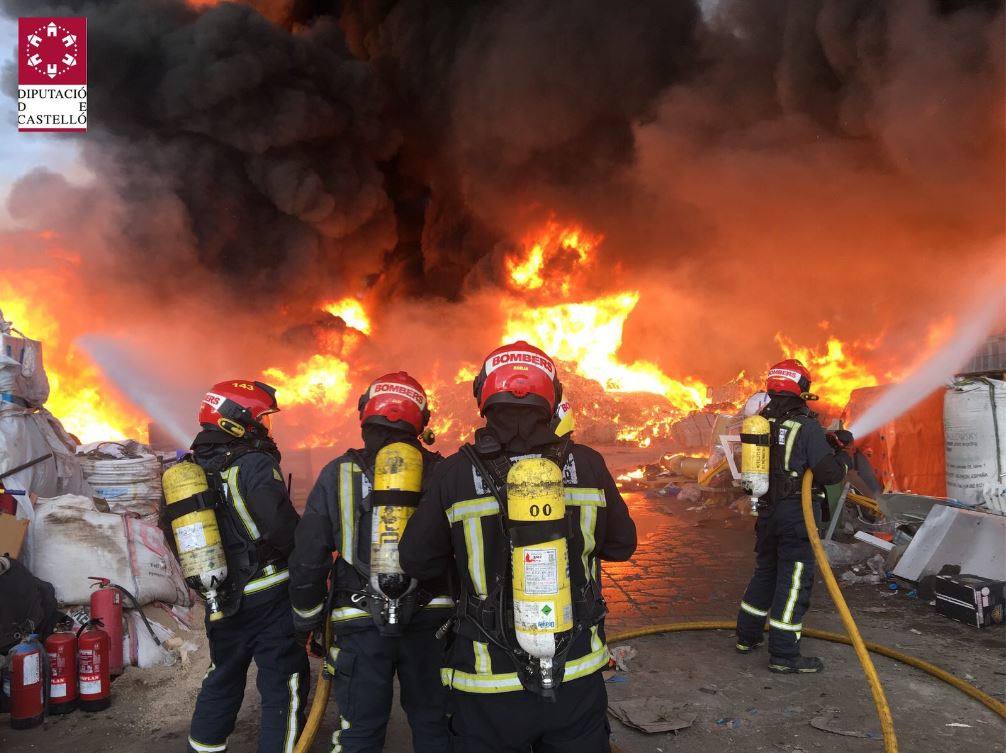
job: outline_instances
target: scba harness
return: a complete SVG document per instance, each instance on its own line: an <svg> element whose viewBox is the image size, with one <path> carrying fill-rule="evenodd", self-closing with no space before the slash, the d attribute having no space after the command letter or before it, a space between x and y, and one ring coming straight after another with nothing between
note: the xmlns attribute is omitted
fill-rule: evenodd
<svg viewBox="0 0 1006 753"><path fill-rule="evenodd" d="M456 635L477 642L489 642L502 650L512 662L521 685L526 690L551 700L562 683L569 651L582 633L600 623L607 612L598 583L587 573L568 567L570 580L569 629L555 633L554 655L546 659L533 656L520 645L528 640L527 627L515 624L514 552L531 552L523 556L530 558L536 546L563 540L567 557L573 536L572 514L568 510L559 518L551 520L547 510L531 511L532 519L540 511L546 519L534 522L514 518L508 502L508 477L515 464L500 447L481 452L473 445L465 445L460 450L471 463L500 508L498 515L501 537L508 545L497 547L495 577L484 598L466 589L461 595L453 622ZM570 458L570 441L566 439L549 447L540 457L558 468L557 478L562 478L562 469ZM526 569L535 565L521 561L524 578L533 578ZM557 627L565 623L562 616L556 613L551 624ZM547 602L543 612L549 612L553 602Z"/></svg>
<svg viewBox="0 0 1006 753"><path fill-rule="evenodd" d="M341 504L353 505L354 521L351 545L354 556L347 562L357 574L361 582L360 588L336 588L336 592L348 595L353 605L368 614L382 636L398 636L403 633L416 614L434 600L434 595L415 584L402 596L394 600L377 591L372 585L372 574L370 565L359 561L356 555L359 551L359 533L363 516L372 514L375 483L375 467L368 463L358 451L352 449L347 453L369 483L371 491L361 495L359 504L353 504L353 500L341 500ZM396 501L403 505L409 503L405 495L396 495Z"/></svg>
<svg viewBox="0 0 1006 753"><path fill-rule="evenodd" d="M775 414L770 403L761 413L770 422L769 492L758 503L759 512L770 512L778 502L797 496L800 488L800 472L790 467L793 451L804 422L798 419L813 419L815 414L805 406L797 406Z"/></svg>
<svg viewBox="0 0 1006 753"><path fill-rule="evenodd" d="M238 489L236 462L243 456L253 452L271 452L265 443L254 441L232 449L211 461L198 463L190 452L181 461L196 462L206 471L207 489L187 499L167 506L165 515L169 524L187 514L211 508L216 514L227 565L227 577L218 589L223 617L230 617L239 611L244 596L260 592L282 581L283 563L267 562L262 566L258 543L261 537ZM198 578L186 578L187 584L201 592L201 585Z"/></svg>

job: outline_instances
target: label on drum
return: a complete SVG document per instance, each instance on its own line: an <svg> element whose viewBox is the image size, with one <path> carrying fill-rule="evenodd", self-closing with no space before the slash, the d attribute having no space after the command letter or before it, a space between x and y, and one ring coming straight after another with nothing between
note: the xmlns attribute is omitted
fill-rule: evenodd
<svg viewBox="0 0 1006 753"><path fill-rule="evenodd" d="M81 695L95 695L101 693L101 683L100 676L82 676L80 678L80 691Z"/></svg>
<svg viewBox="0 0 1006 753"><path fill-rule="evenodd" d="M40 653L35 653L25 657L22 667L23 677L23 685L27 686L39 683L41 678L40 669Z"/></svg>
<svg viewBox="0 0 1006 753"><path fill-rule="evenodd" d="M67 696L67 685L65 681L58 682L52 682L50 686L50 697L54 699L59 698L63 698Z"/></svg>
<svg viewBox="0 0 1006 753"><path fill-rule="evenodd" d="M523 554L524 574L524 593L528 595L555 595L558 591L558 584L557 549L526 549Z"/></svg>
<svg viewBox="0 0 1006 753"><path fill-rule="evenodd" d="M203 524L199 522L179 527L175 529L175 535L179 551L183 553L202 548L206 546L206 541Z"/></svg>

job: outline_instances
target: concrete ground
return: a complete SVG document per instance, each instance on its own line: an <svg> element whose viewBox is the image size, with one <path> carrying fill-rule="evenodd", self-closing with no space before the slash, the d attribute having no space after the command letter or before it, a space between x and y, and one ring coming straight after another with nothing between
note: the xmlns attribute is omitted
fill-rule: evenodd
<svg viewBox="0 0 1006 753"><path fill-rule="evenodd" d="M880 751L879 726L862 672L851 648L806 638L803 652L823 657L827 672L814 676L779 676L766 671L767 654L740 656L733 651L733 635L723 630L644 637L627 642L640 652L608 687L610 701L655 697L669 701L694 722L681 732L645 735L612 720L613 742L624 753L707 753L711 750L814 752ZM688 505L672 499L648 499L641 493L625 494L640 531L640 546L631 563L605 564L609 636L626 629L677 621L733 619L753 563L752 521L721 510L687 510ZM77 712L31 731L11 731L0 716L0 752L69 751L76 753L177 753L184 750L188 716L208 659L203 649L186 666L143 671L131 669L113 684L114 704L111 710L90 716ZM1006 630L976 630L940 617L928 604L882 586L856 585L843 589L864 637L928 660L964 678L1001 700L1006 696ZM891 705L902 751L974 752L1006 751L1006 722L977 702L916 669L877 656L876 665ZM255 751L257 696L252 675L230 751ZM804 623L811 627L844 632L822 582L818 579L813 606ZM384 750L395 753L412 750L408 727L396 703ZM333 701L312 753L327 751L336 709ZM623 452L608 458L613 468L628 469L639 456ZM831 728L865 734L869 737L849 737L810 726L813 719L824 719Z"/></svg>

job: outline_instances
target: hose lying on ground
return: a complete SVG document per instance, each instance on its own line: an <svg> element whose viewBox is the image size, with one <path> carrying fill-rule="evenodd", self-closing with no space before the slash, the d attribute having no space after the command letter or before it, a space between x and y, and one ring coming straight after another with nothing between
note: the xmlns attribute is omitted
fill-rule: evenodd
<svg viewBox="0 0 1006 753"><path fill-rule="evenodd" d="M1006 720L1006 705L977 688L938 666L886 646L862 640L835 579L820 541L813 515L811 495L812 475L808 470L803 479L802 497L804 517L811 543L824 578L845 625L853 637L811 628L803 628L802 635L855 647L873 691L884 734L885 750L891 752L898 750L889 709L874 668L866 652L869 651L898 661L921 670L945 682L978 701ZM608 637L609 644L646 636L674 632L684 632L702 630L736 630L735 621L696 621L663 624L617 633Z"/></svg>

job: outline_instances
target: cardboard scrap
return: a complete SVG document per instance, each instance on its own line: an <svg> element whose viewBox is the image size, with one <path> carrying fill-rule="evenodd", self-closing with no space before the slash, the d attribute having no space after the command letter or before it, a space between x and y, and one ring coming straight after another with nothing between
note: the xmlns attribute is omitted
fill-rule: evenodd
<svg viewBox="0 0 1006 753"><path fill-rule="evenodd" d="M697 714L688 712L690 705L654 697L632 698L624 701L609 701L608 712L625 725L649 734L678 731L690 727L695 720Z"/></svg>
<svg viewBox="0 0 1006 753"><path fill-rule="evenodd" d="M7 555L16 559L20 555L30 521L16 518L12 515L0 514L0 556Z"/></svg>

